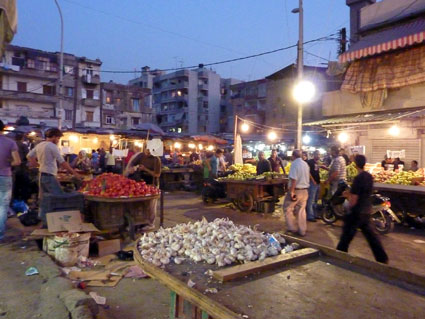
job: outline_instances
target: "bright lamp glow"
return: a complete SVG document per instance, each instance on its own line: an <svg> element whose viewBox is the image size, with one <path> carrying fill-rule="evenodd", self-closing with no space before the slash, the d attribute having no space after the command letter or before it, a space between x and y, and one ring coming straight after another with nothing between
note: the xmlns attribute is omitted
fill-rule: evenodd
<svg viewBox="0 0 425 319"><path fill-rule="evenodd" d="M293 96L296 101L300 103L306 103L311 102L316 92L316 89L313 83L309 81L304 80L299 82L294 86L293 91Z"/></svg>
<svg viewBox="0 0 425 319"><path fill-rule="evenodd" d="M4 129L4 130L9 131L13 131L16 129L12 126L6 126Z"/></svg>
<svg viewBox="0 0 425 319"><path fill-rule="evenodd" d="M188 146L190 149L193 149L197 146L195 144L191 143L189 143Z"/></svg>
<svg viewBox="0 0 425 319"><path fill-rule="evenodd" d="M349 137L347 133L343 132L341 132L338 136L338 141L342 143L346 143L348 141Z"/></svg>
<svg viewBox="0 0 425 319"><path fill-rule="evenodd" d="M180 149L182 145L180 144L182 143L176 142L174 144L174 148L179 149Z"/></svg>
<svg viewBox="0 0 425 319"><path fill-rule="evenodd" d="M258 151L263 151L264 150L266 145L264 144L260 144L258 145L257 145L256 149L260 150Z"/></svg>
<svg viewBox="0 0 425 319"><path fill-rule="evenodd" d="M304 144L309 144L311 141L311 137L307 135L304 135L302 139Z"/></svg>
<svg viewBox="0 0 425 319"><path fill-rule="evenodd" d="M98 139L96 136L93 140L93 143L97 144L98 143Z"/></svg>
<svg viewBox="0 0 425 319"><path fill-rule="evenodd" d="M207 149L208 150L210 151L214 150L214 146L213 145L209 145Z"/></svg>
<svg viewBox="0 0 425 319"><path fill-rule="evenodd" d="M268 136L267 136L270 141L273 141L277 139L277 135L276 132L272 131L268 133Z"/></svg>
<svg viewBox="0 0 425 319"><path fill-rule="evenodd" d="M396 125L393 125L393 126L389 128L389 134L392 136L399 136L400 132L400 128Z"/></svg>
<svg viewBox="0 0 425 319"><path fill-rule="evenodd" d="M29 136L35 136L36 134L37 133L33 131L29 133Z"/></svg>
<svg viewBox="0 0 425 319"><path fill-rule="evenodd" d="M319 148L318 150L321 155L326 154L326 150L322 148Z"/></svg>
<svg viewBox="0 0 425 319"><path fill-rule="evenodd" d="M115 141L116 139L117 138L113 135L110 135L110 139L111 141Z"/></svg>
<svg viewBox="0 0 425 319"><path fill-rule="evenodd" d="M203 145L201 144L198 145L199 150L203 150Z"/></svg>
<svg viewBox="0 0 425 319"><path fill-rule="evenodd" d="M69 136L70 141L75 142L75 143L79 141L79 139L77 135L70 135L70 138Z"/></svg>
<svg viewBox="0 0 425 319"><path fill-rule="evenodd" d="M241 126L241 131L243 132L247 132L249 129L249 125L247 123L243 123Z"/></svg>

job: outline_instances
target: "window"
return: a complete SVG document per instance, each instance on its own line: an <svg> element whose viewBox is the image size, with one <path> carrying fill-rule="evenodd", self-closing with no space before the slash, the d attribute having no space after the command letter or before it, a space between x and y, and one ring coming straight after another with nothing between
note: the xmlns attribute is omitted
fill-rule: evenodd
<svg viewBox="0 0 425 319"><path fill-rule="evenodd" d="M89 99L93 99L94 97L94 90L91 90L87 89L86 92L86 98Z"/></svg>
<svg viewBox="0 0 425 319"><path fill-rule="evenodd" d="M72 117L73 113L72 110L65 110L65 120L68 121L72 121Z"/></svg>
<svg viewBox="0 0 425 319"><path fill-rule="evenodd" d="M115 104L118 105L120 104L121 100L120 98L116 98L115 100Z"/></svg>
<svg viewBox="0 0 425 319"><path fill-rule="evenodd" d="M203 104L203 108L208 108L208 101L204 101Z"/></svg>
<svg viewBox="0 0 425 319"><path fill-rule="evenodd" d="M27 66L26 64L27 68L29 68L34 69L35 67L35 63L34 59L27 59Z"/></svg>
<svg viewBox="0 0 425 319"><path fill-rule="evenodd" d="M135 112L140 112L140 100L138 99L132 99L132 104L134 113Z"/></svg>
<svg viewBox="0 0 425 319"><path fill-rule="evenodd" d="M93 118L94 112L92 112L86 111L86 122L93 122Z"/></svg>
<svg viewBox="0 0 425 319"><path fill-rule="evenodd" d="M121 120L121 124L125 126L127 125L127 118L122 118Z"/></svg>
<svg viewBox="0 0 425 319"><path fill-rule="evenodd" d="M106 90L105 93L106 97L105 100L107 104L111 104L112 102L112 91L110 91Z"/></svg>
<svg viewBox="0 0 425 319"><path fill-rule="evenodd" d="M140 120L140 118L134 118L133 116L132 121L132 125L138 125Z"/></svg>
<svg viewBox="0 0 425 319"><path fill-rule="evenodd" d="M48 95L52 96L55 95L55 86L43 85L43 93L44 95Z"/></svg>
<svg viewBox="0 0 425 319"><path fill-rule="evenodd" d="M111 116L107 115L105 118L105 123L108 124L115 124L115 119Z"/></svg>
<svg viewBox="0 0 425 319"><path fill-rule="evenodd" d="M17 82L17 91L22 92L27 92L27 83L25 82Z"/></svg>
<svg viewBox="0 0 425 319"><path fill-rule="evenodd" d="M72 87L66 87L65 89L65 93L67 97L73 97L74 95L74 88Z"/></svg>

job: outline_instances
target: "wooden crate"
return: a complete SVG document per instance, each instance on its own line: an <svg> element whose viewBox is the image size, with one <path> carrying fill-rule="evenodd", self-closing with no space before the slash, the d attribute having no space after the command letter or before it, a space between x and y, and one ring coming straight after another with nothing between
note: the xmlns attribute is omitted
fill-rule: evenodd
<svg viewBox="0 0 425 319"><path fill-rule="evenodd" d="M170 314L170 319L214 319L204 311L195 305L186 300L181 296L177 294L173 291L171 291Z"/></svg>
<svg viewBox="0 0 425 319"><path fill-rule="evenodd" d="M89 207L89 213L90 219L97 228L101 230L106 230L124 225L124 207L121 203L99 202L90 202Z"/></svg>

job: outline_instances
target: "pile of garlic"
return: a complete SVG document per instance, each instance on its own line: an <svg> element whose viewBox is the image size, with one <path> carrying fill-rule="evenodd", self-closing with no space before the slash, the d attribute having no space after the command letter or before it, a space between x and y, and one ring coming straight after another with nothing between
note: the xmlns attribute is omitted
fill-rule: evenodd
<svg viewBox="0 0 425 319"><path fill-rule="evenodd" d="M171 228L160 228L157 232L153 232L145 234L141 237L138 244L138 248L143 258L157 266L167 265L172 261L177 264L181 264L186 258L197 262L205 261L209 264L216 264L220 267L231 264L235 262L247 262L257 260L263 260L268 256L274 256L280 253L282 249L279 245L274 245L270 243L269 236L243 225L236 225L228 219L216 219L210 223L205 219L194 223L179 224ZM285 239L276 233L272 235L281 245L285 245ZM294 249L289 245L285 247L286 252Z"/></svg>

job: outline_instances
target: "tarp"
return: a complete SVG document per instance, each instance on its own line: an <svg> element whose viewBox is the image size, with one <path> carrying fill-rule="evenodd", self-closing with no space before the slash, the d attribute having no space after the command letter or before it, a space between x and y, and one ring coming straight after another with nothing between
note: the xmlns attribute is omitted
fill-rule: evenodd
<svg viewBox="0 0 425 319"><path fill-rule="evenodd" d="M152 134L152 133L157 134L162 136L165 135L165 134L161 128L156 125L152 123L141 123L143 124L139 124L133 129L137 130L148 131Z"/></svg>
<svg viewBox="0 0 425 319"><path fill-rule="evenodd" d="M195 135L197 136L193 136L194 140L204 142L216 144L227 144L227 141L218 137L217 137L210 135Z"/></svg>
<svg viewBox="0 0 425 319"><path fill-rule="evenodd" d="M341 89L349 91L353 93L377 91L378 90L395 89L419 83L425 82L425 44L408 50L389 53L374 57L354 61L349 67L345 76Z"/></svg>
<svg viewBox="0 0 425 319"><path fill-rule="evenodd" d="M377 31L369 35L365 36L355 43L351 45L350 49L346 52L339 56L339 60L341 63L355 60L403 48L417 44L425 41L425 17L420 18L403 24L393 25L385 30Z"/></svg>
<svg viewBox="0 0 425 319"><path fill-rule="evenodd" d="M235 156L234 160L235 164L243 164L242 149L242 140L240 134L238 134L234 143L234 156Z"/></svg>
<svg viewBox="0 0 425 319"><path fill-rule="evenodd" d="M16 0L0 0L0 56L3 56L5 49L6 44L11 42L14 36L17 31L17 19Z"/></svg>

